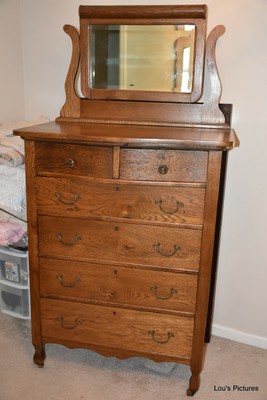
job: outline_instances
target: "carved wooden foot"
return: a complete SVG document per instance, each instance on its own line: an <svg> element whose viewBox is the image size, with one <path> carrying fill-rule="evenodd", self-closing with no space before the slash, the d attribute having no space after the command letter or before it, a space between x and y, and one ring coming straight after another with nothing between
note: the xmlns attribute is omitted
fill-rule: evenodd
<svg viewBox="0 0 267 400"><path fill-rule="evenodd" d="M197 392L192 390L193 389L188 388L186 392L187 396L192 396Z"/></svg>
<svg viewBox="0 0 267 400"><path fill-rule="evenodd" d="M192 374L189 383L189 387L186 392L187 396L192 396L198 391L200 384L200 375L201 374L192 372Z"/></svg>
<svg viewBox="0 0 267 400"><path fill-rule="evenodd" d="M33 359L34 363L40 368L42 368L44 365L44 361L46 357L45 348L44 346L34 345L35 349L35 353Z"/></svg>

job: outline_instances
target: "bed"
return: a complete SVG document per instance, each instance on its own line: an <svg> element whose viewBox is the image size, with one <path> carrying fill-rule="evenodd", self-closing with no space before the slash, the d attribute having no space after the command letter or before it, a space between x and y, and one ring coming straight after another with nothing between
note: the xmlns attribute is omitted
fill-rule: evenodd
<svg viewBox="0 0 267 400"><path fill-rule="evenodd" d="M0 123L0 210L21 220L26 222L26 199L25 176L24 151L24 144L23 140L13 135L13 130L19 128L38 124L49 121L45 117L41 117L34 121L19 121L15 123L2 125Z"/></svg>

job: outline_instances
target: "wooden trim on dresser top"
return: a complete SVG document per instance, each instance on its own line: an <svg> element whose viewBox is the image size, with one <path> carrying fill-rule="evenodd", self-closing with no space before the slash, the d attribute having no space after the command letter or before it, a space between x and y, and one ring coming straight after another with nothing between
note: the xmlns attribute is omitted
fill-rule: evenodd
<svg viewBox="0 0 267 400"><path fill-rule="evenodd" d="M56 122L51 122L43 124L15 130L14 134L20 136L26 140L47 141L86 144L104 146L114 146L129 147L162 148L206 150L229 150L239 145L239 142L234 130L229 128L221 129L215 129L195 127L177 127L155 126L137 126L118 124L109 125L96 123Z"/></svg>

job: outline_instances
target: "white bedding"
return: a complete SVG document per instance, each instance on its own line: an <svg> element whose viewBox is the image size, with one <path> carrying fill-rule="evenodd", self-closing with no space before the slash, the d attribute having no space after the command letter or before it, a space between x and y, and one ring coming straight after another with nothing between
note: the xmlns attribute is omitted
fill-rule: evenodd
<svg viewBox="0 0 267 400"><path fill-rule="evenodd" d="M5 165L0 165L0 208L5 211L10 213L15 216L25 221L26 221L26 200L25 177L25 171L24 164L16 168Z"/></svg>
<svg viewBox="0 0 267 400"><path fill-rule="evenodd" d="M16 129L48 122L48 118L41 117L37 120L33 121L21 121L11 124L0 125L0 209L1 209L25 221L26 221L26 199L25 176L24 153L24 141L19 137L13 135L13 130Z"/></svg>

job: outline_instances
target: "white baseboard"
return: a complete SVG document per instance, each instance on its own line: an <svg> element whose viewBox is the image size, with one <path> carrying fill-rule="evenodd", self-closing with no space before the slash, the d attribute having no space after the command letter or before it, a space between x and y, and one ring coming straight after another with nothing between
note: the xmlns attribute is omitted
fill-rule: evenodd
<svg viewBox="0 0 267 400"><path fill-rule="evenodd" d="M230 328L215 324L213 324L212 329L212 333L213 335L238 342L249 345L264 349L267 349L267 338L265 337L258 336L240 331L235 330Z"/></svg>

